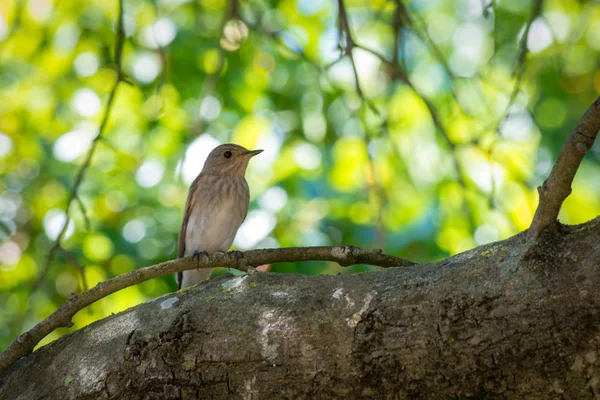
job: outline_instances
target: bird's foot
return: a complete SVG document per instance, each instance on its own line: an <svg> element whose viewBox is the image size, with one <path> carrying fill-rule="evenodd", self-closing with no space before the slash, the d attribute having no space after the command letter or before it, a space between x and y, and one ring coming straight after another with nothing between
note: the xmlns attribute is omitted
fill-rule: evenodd
<svg viewBox="0 0 600 400"><path fill-rule="evenodd" d="M205 251L200 251L196 250L196 252L195 250L192 257L196 260L197 269L198 267L199 269L200 257L204 257L208 258L209 254Z"/></svg>

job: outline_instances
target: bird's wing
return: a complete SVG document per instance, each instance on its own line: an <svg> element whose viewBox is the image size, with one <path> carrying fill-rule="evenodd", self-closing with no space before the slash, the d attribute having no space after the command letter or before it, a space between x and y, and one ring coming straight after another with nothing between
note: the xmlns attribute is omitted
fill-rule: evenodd
<svg viewBox="0 0 600 400"><path fill-rule="evenodd" d="M243 182L244 186L245 184L247 197L246 201L243 202L242 206L244 207L243 212L243 217L240 223L240 225L245 221L249 207L250 197L249 191L249 187L245 178L244 177Z"/></svg>
<svg viewBox="0 0 600 400"><path fill-rule="evenodd" d="M184 257L185 251L185 247L187 227L190 216L197 198L197 190L199 186L198 182L200 178L200 174L193 182L190 187L190 188L186 202L184 214L182 223L179 235L178 246L177 258L181 258ZM177 272L177 280L178 288L181 289L181 285L183 277L183 272Z"/></svg>

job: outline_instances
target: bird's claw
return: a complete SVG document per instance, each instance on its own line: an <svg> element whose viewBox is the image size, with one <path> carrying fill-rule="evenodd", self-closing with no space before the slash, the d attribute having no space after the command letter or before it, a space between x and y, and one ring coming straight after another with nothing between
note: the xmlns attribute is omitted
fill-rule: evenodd
<svg viewBox="0 0 600 400"><path fill-rule="evenodd" d="M200 251L196 250L196 252L195 250L192 257L196 260L197 269L198 267L199 269L200 257L204 256L204 257L208 258L209 254L205 251Z"/></svg>

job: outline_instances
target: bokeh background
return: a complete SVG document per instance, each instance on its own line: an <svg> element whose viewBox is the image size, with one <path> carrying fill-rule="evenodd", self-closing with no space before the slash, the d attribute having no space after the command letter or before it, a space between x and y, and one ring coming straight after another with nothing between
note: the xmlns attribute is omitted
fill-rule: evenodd
<svg viewBox="0 0 600 400"><path fill-rule="evenodd" d="M70 294L127 271L173 258L188 186L199 171L208 152L219 143L232 142L266 151L251 161L247 175L252 199L249 213L236 238L236 249L271 247L350 244L382 248L388 253L423 262L441 259L482 244L506 238L528 227L537 204L536 188L548 174L567 134L600 92L600 2L557 0L430 0L316 1L124 0L122 68L126 81L119 84L102 136L94 141L107 111L108 98L117 77L114 54L119 7L117 0L4 0L0 2L0 350L63 303ZM600 142L596 144L582 165L559 219L567 223L581 223L600 214ZM175 289L174 277L164 277L119 292L81 311L74 319L76 328ZM374 268L361 266L343 269L329 262L273 265L273 272L316 274L354 273ZM83 168L82 181L67 212L69 196ZM67 332L59 329L45 343ZM68 220L62 240L56 240Z"/></svg>

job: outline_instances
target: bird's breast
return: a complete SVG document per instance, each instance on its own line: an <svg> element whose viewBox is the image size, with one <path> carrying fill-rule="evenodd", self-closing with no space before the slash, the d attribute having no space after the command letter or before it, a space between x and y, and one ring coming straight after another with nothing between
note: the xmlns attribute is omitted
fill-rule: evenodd
<svg viewBox="0 0 600 400"><path fill-rule="evenodd" d="M249 190L245 180L223 178L204 182L200 181L196 193L197 198L190 213L186 233L186 255L192 255L196 250L211 253L219 251L227 251L233 242L235 235L247 212L249 203Z"/></svg>

